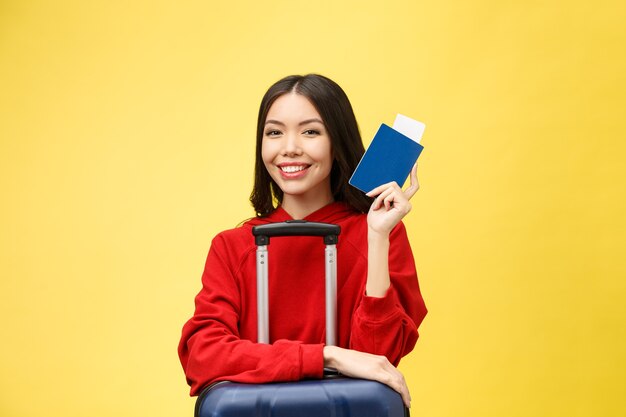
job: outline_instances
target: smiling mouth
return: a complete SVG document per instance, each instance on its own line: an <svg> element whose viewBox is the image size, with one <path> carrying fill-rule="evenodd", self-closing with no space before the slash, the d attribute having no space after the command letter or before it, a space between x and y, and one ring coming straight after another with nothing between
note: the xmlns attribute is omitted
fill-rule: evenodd
<svg viewBox="0 0 626 417"><path fill-rule="evenodd" d="M294 173L302 171L310 167L308 166L310 165L289 165L285 166L279 166L279 168L282 172L287 173Z"/></svg>

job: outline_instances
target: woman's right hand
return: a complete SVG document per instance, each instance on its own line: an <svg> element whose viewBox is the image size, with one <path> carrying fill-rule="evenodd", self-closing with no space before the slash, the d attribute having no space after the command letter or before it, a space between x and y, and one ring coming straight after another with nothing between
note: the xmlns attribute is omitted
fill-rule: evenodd
<svg viewBox="0 0 626 417"><path fill-rule="evenodd" d="M384 356L375 355L350 349L345 349L334 346L325 346L323 351L324 359L324 366L336 369L341 374L351 377L378 381L389 386L400 394L407 408L410 408L410 403L411 399L406 382L401 372L389 362L389 360Z"/></svg>

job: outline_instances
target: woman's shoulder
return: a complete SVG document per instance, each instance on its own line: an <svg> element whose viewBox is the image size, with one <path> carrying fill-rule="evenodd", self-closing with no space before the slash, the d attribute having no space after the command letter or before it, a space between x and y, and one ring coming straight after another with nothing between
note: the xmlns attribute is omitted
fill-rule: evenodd
<svg viewBox="0 0 626 417"><path fill-rule="evenodd" d="M254 226L270 223L277 221L272 215L265 217L253 217L245 220L235 227L221 231L213 239L215 245L215 241L231 244L241 243L242 244L254 245L254 239L252 234L252 230Z"/></svg>
<svg viewBox="0 0 626 417"><path fill-rule="evenodd" d="M244 242L248 241L252 244L254 244L254 240L252 238L252 225L248 222L250 221L246 221L241 224L229 229L224 230L218 233L213 239L214 244L217 242L223 242L228 244L232 244L235 242Z"/></svg>

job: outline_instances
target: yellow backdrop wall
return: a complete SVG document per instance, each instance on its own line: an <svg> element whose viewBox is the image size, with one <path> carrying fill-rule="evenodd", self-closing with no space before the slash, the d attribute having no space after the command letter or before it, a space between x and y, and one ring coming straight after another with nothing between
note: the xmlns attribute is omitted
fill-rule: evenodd
<svg viewBox="0 0 626 417"><path fill-rule="evenodd" d="M583 1L506 2L490 0L431 2L296 1L190 2L138 1L4 1L0 5L0 330L0 416L191 416L193 407L175 350L183 323L190 315L211 236L252 215L247 199L251 185L255 120L260 97L270 84L286 74L317 72L334 78L350 96L367 143L380 122L390 123L398 111L428 123L420 165L420 189L407 222L429 311L416 350L400 364L412 390L414 416L623 416L626 411L626 347L625 176L624 151L626 9L623 1Z"/></svg>

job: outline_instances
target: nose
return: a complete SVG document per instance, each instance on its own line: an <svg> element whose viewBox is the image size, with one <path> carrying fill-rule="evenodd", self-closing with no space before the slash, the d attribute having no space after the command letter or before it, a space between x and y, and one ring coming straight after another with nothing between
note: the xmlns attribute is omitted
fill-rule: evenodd
<svg viewBox="0 0 626 417"><path fill-rule="evenodd" d="M301 144L300 143L300 139L297 134L293 133L289 133L284 136L282 155L290 157L298 156L302 154Z"/></svg>

